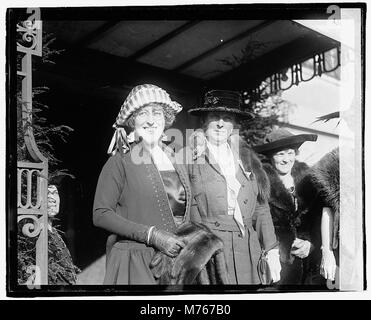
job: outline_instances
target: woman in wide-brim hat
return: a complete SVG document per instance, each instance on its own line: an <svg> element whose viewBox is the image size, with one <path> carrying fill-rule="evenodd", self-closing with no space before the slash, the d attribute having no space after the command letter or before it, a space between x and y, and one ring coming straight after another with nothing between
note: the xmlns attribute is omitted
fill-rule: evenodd
<svg viewBox="0 0 371 320"><path fill-rule="evenodd" d="M154 85L145 84L134 87L125 100L116 119L114 126L115 130L108 152L111 156L104 166L99 177L94 201L93 216L94 225L104 229L113 234L107 239L107 250L106 271L104 284L158 284L150 268L150 263L156 250L170 257L176 257L185 245L175 234L179 225L188 220L191 200L191 194L188 176L184 165L177 163L173 151L162 143L163 130L171 125L177 113L182 109L178 103L172 100L166 91Z"/></svg>
<svg viewBox="0 0 371 320"><path fill-rule="evenodd" d="M189 164L189 172L192 190L194 196L191 211L191 220L196 221L208 226L224 243L224 253L227 264L227 274L230 284L260 284L264 282L258 268L259 261L262 255L262 250L268 251L268 263L274 281L279 281L280 265L276 238L268 204L269 184L268 179L257 156L239 137L236 133L239 127L239 120L253 118L252 114L242 109L242 98L240 92L221 90L213 90L206 93L204 106L191 109L188 113L201 117L202 128L193 138L198 141L194 154L193 163Z"/></svg>
<svg viewBox="0 0 371 320"><path fill-rule="evenodd" d="M282 267L280 284L297 285L308 283L310 269L315 268L311 264L308 258L310 255L314 256L317 251L313 252L314 247L318 247L317 241L313 236L312 230L315 223L312 217L316 217L309 212L314 209L316 192L312 187L312 183L307 183L309 166L296 159L300 147L305 141L317 141L317 135L311 134L302 134L294 135L287 130L282 128L278 128L269 133L265 138L263 144L254 147L254 150L266 157L263 166L270 180L270 197L269 202L274 225L280 246L280 256Z"/></svg>

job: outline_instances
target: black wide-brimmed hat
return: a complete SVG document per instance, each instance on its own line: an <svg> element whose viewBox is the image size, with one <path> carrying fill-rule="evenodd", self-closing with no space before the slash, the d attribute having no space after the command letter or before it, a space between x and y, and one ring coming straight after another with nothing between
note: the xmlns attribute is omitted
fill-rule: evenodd
<svg viewBox="0 0 371 320"><path fill-rule="evenodd" d="M319 135L313 134L301 134L295 135L283 128L279 128L274 130L267 135L264 140L264 144L252 147L256 152L267 155L286 149L298 149L304 142L309 141L316 141L318 136Z"/></svg>
<svg viewBox="0 0 371 320"><path fill-rule="evenodd" d="M238 115L244 119L250 119L255 118L253 114L242 109L243 102L241 94L237 91L221 90L211 90L206 93L204 99L204 106L188 110L189 113L198 116L206 112L226 112L233 113Z"/></svg>

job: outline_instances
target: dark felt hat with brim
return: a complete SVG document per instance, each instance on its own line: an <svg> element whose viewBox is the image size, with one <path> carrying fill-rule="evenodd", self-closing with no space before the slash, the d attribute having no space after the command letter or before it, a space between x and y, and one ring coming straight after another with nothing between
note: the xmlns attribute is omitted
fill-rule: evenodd
<svg viewBox="0 0 371 320"><path fill-rule="evenodd" d="M237 115L245 120L254 118L253 114L242 109L243 102L241 94L237 91L221 90L211 90L206 93L204 99L204 107L193 108L187 111L191 114L198 116L208 112L225 112L232 113Z"/></svg>
<svg viewBox="0 0 371 320"><path fill-rule="evenodd" d="M304 142L309 141L316 141L318 136L315 134L301 134L295 135L283 128L279 128L274 130L267 135L264 140L264 144L259 145L252 147L256 152L267 155L272 154L279 151L287 149L298 149Z"/></svg>

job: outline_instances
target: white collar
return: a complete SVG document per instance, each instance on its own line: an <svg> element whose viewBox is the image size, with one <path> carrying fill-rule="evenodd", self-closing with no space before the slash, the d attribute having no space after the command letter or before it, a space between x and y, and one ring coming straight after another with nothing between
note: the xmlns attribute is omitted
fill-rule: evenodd
<svg viewBox="0 0 371 320"><path fill-rule="evenodd" d="M225 176L228 175L232 175L234 176L236 172L235 161L233 153L228 143L226 143L222 145L216 146L209 143L208 142L208 147L210 152L214 158L214 159L219 165L221 170Z"/></svg>
<svg viewBox="0 0 371 320"><path fill-rule="evenodd" d="M171 161L164 151L159 147L161 146L156 146L150 151L152 159L159 171L168 170L174 170L174 167Z"/></svg>
<svg viewBox="0 0 371 320"><path fill-rule="evenodd" d="M227 142L221 145L214 145L207 141L207 145L210 151L217 160L222 159L225 157L233 157L233 154L231 149L228 143Z"/></svg>

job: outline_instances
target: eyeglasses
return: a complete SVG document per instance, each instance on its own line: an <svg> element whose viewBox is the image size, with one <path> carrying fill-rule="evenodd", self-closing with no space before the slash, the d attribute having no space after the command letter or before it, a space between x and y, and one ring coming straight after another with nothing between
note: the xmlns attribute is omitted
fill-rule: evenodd
<svg viewBox="0 0 371 320"><path fill-rule="evenodd" d="M136 116L138 120L145 120L151 116L152 116L154 120L158 120L163 119L164 115L163 110L161 109L153 109L151 110L147 109L143 109L138 112L137 116Z"/></svg>

